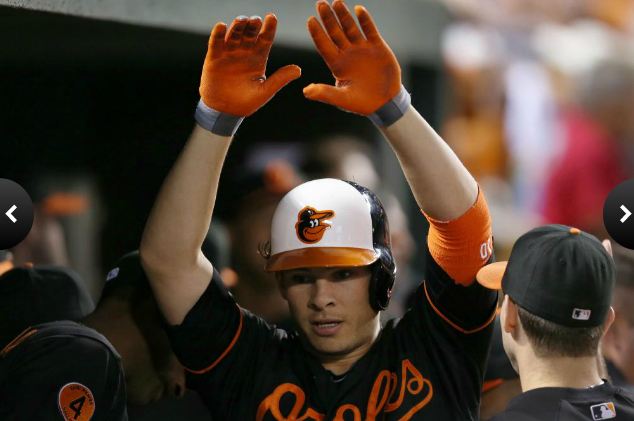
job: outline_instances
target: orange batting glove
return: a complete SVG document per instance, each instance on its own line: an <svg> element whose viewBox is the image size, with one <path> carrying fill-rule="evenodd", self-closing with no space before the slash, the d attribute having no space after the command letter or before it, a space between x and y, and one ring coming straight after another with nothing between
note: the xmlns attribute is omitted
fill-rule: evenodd
<svg viewBox="0 0 634 421"><path fill-rule="evenodd" d="M265 74L268 57L276 33L277 19L275 15L269 13L263 20L258 16L249 17L244 16L236 17L228 30L225 23L220 22L214 26L209 41L209 45L202 72L200 88L201 101L196 112L196 119L201 126L220 135L233 135L243 117L251 115L270 100L279 90L290 82L300 77L301 69L295 65L288 65L279 69L267 79Z"/></svg>
<svg viewBox="0 0 634 421"><path fill-rule="evenodd" d="M315 4L323 25L312 15L307 22L308 30L318 51L331 71L336 80L335 86L323 84L310 84L303 89L304 95L309 99L323 102L351 112L370 117L377 124L386 126L396 121L409 105L409 94L402 88L400 67L394 54L380 35L370 14L363 6L355 6L355 12L360 25L360 29L352 15L342 0L334 0L331 7L326 0L320 0ZM387 112L394 115L373 119L384 107L393 108L396 104L396 112Z"/></svg>

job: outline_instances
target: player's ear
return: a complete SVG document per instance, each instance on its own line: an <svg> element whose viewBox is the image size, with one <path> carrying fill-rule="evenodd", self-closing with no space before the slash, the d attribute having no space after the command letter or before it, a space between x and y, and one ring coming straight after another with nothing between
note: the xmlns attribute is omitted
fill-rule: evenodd
<svg viewBox="0 0 634 421"><path fill-rule="evenodd" d="M517 329L519 322L519 318L517 310L517 305L512 301L508 295L505 294L501 310L501 316L502 328L504 332L509 333L515 337Z"/></svg>
<svg viewBox="0 0 634 421"><path fill-rule="evenodd" d="M611 305L608 311L608 313L605 320L603 324L603 333L605 336L605 334L609 329L615 319L615 313L614 309Z"/></svg>

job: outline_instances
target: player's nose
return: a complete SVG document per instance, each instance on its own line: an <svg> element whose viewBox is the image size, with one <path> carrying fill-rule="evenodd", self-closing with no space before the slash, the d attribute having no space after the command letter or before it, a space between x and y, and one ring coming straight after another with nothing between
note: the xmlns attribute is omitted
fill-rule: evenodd
<svg viewBox="0 0 634 421"><path fill-rule="evenodd" d="M315 310L321 310L326 308L335 304L334 291L334 284L327 279L320 277L311 285L309 307Z"/></svg>

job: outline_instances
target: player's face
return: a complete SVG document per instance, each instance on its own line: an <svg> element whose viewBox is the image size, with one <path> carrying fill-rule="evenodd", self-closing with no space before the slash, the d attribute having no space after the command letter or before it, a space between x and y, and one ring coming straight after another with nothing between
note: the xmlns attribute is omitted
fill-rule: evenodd
<svg viewBox="0 0 634 421"><path fill-rule="evenodd" d="M143 299L135 302L131 307L130 312L120 311L116 318L116 328L110 329L106 336L119 352L122 357L126 380L127 397L129 404L144 405L168 396L182 396L185 391L185 380L184 369L179 363L171 350L167 336L161 326L158 310L153 299Z"/></svg>
<svg viewBox="0 0 634 421"><path fill-rule="evenodd" d="M369 302L369 287L371 272L368 267L351 267L349 268L314 268L283 271L280 276L281 290L288 303L292 315L304 336L314 350L323 356L349 356L356 353L364 353L376 339L379 329L379 313L372 309Z"/></svg>

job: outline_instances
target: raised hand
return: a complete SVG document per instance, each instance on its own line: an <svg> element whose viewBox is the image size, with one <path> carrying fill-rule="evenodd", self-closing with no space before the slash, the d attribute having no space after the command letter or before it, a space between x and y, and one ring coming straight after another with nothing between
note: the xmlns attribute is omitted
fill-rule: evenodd
<svg viewBox="0 0 634 421"><path fill-rule="evenodd" d="M366 115L372 114L399 94L401 87L401 76L400 67L393 52L380 35L370 14L363 6L355 6L355 12L360 25L360 29L352 15L342 0L334 0L331 7L326 0L320 0L315 4L323 25L312 15L307 22L308 30L318 51L331 71L336 80L335 86L323 84L310 84L304 88L304 95L309 99L323 102L357 114Z"/></svg>
<svg viewBox="0 0 634 421"><path fill-rule="evenodd" d="M279 90L290 82L300 77L301 69L295 65L288 65L279 69L267 79L265 74L268 57L276 33L277 19L275 15L269 13L263 20L258 16L249 17L244 16L236 17L228 30L225 23L220 22L215 25L210 36L208 50L203 68L199 92L205 105L219 112L242 117L251 115L270 100Z"/></svg>

